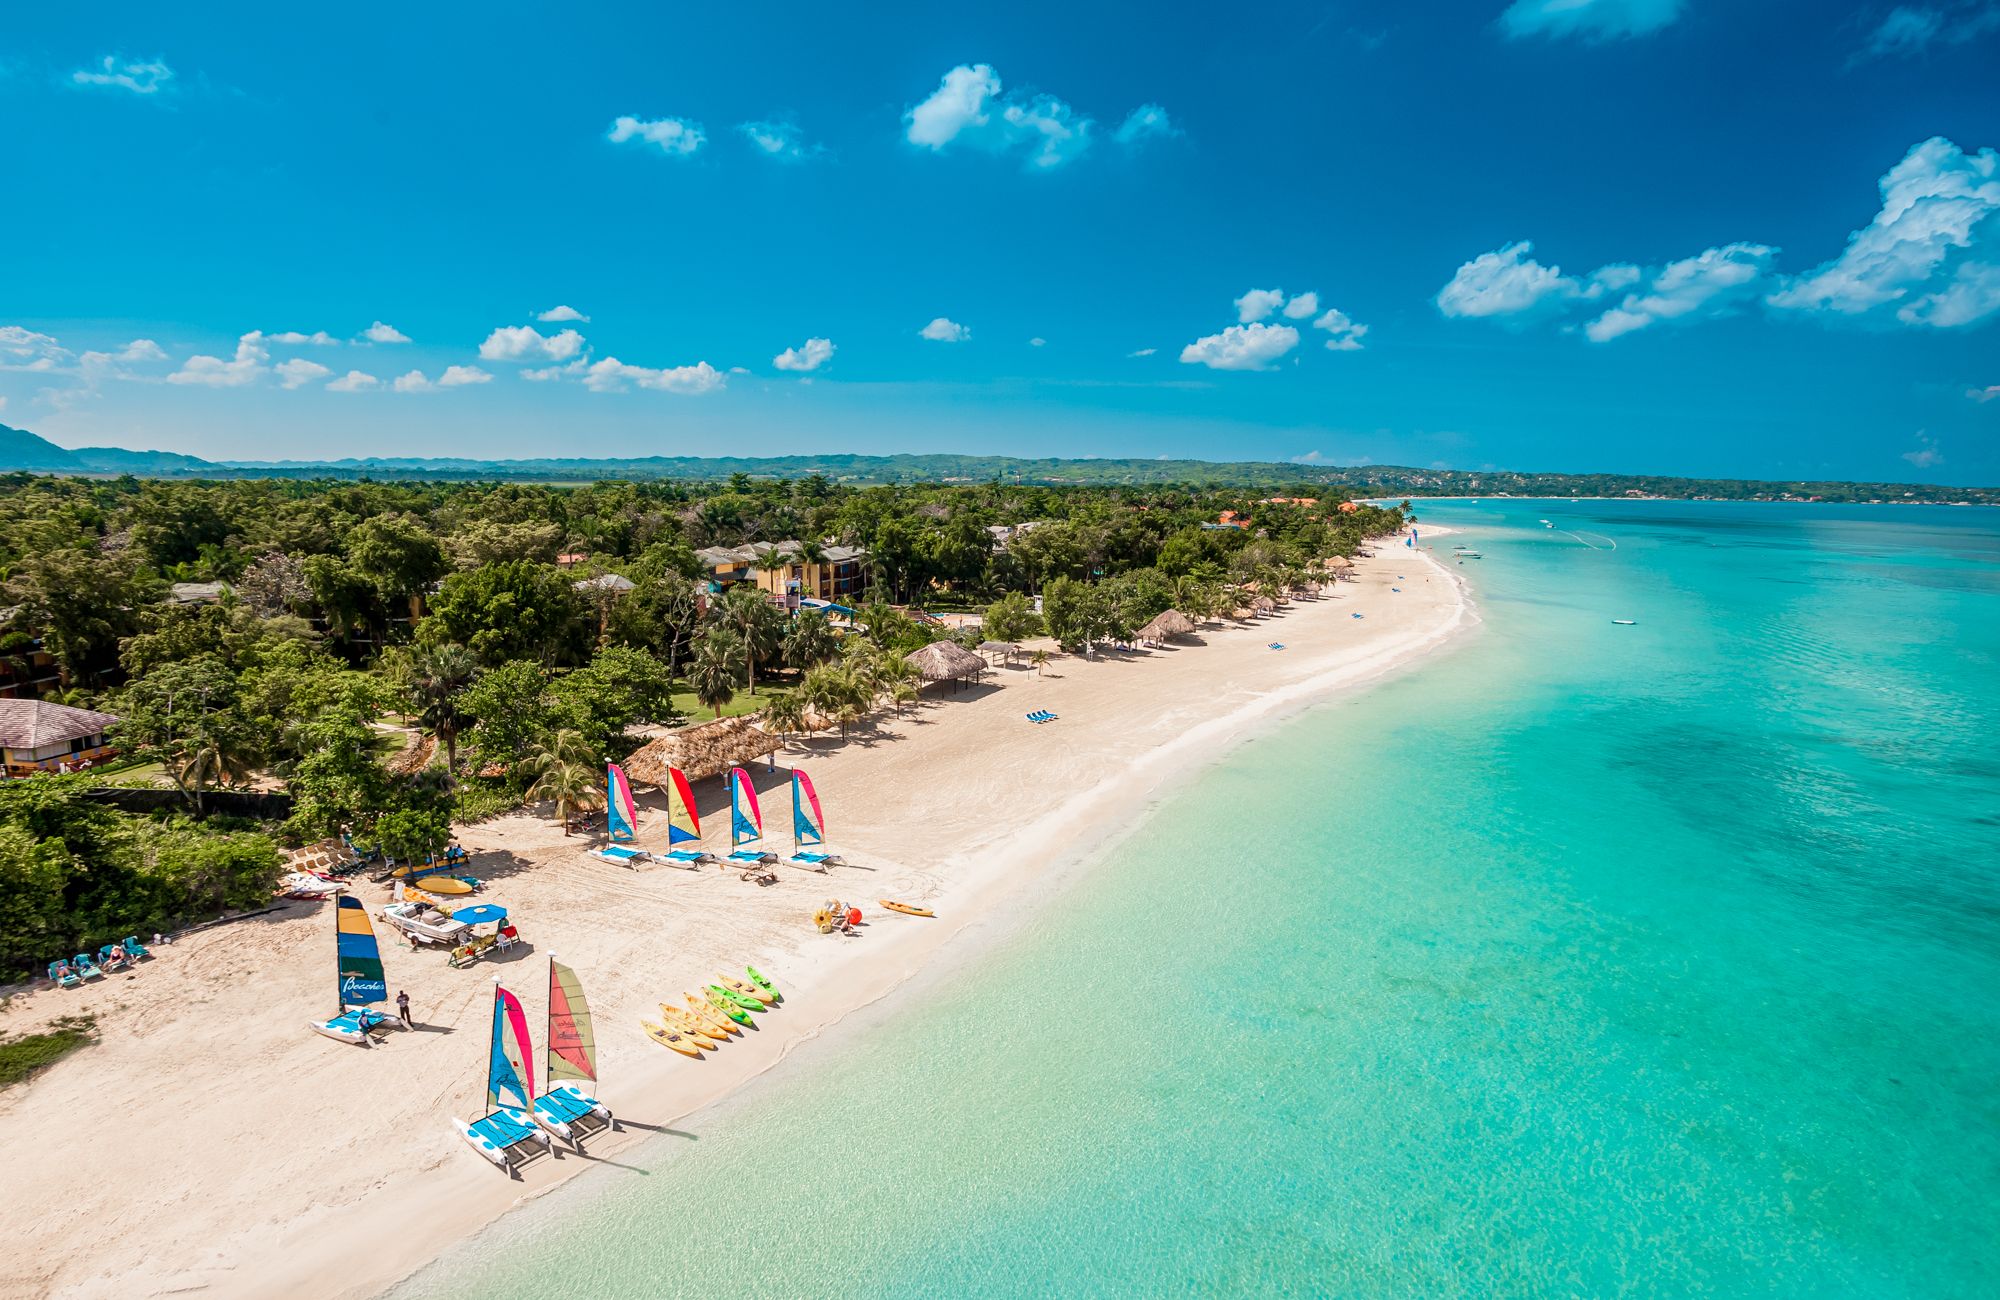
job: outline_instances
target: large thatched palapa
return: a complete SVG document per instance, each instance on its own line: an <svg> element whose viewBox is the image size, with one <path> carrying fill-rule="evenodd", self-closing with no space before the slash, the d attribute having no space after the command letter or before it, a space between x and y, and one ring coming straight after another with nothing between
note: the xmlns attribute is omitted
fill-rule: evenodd
<svg viewBox="0 0 2000 1300"><path fill-rule="evenodd" d="M1276 611L1278 607L1277 602L1268 596L1258 596L1252 606L1257 613L1268 614Z"/></svg>
<svg viewBox="0 0 2000 1300"><path fill-rule="evenodd" d="M679 768L692 781L722 774L732 767L768 755L782 748L782 740L758 727L748 715L687 726L658 737L628 756L623 767L632 781L663 788L668 781L667 768Z"/></svg>
<svg viewBox="0 0 2000 1300"><path fill-rule="evenodd" d="M982 658L953 641L939 640L906 656L906 660L926 682L957 681L979 678L989 667Z"/></svg>
<svg viewBox="0 0 2000 1300"><path fill-rule="evenodd" d="M1143 641L1162 641L1175 637L1193 635L1197 629L1193 621L1177 610L1169 609L1156 616L1136 632L1136 637Z"/></svg>

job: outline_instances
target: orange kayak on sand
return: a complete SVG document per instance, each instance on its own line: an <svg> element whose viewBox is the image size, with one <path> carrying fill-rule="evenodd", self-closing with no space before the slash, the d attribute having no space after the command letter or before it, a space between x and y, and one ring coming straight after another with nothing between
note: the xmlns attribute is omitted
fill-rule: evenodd
<svg viewBox="0 0 2000 1300"><path fill-rule="evenodd" d="M935 913L931 910L900 902L885 899L878 900L881 906L890 910L908 915L920 917L934 917Z"/></svg>

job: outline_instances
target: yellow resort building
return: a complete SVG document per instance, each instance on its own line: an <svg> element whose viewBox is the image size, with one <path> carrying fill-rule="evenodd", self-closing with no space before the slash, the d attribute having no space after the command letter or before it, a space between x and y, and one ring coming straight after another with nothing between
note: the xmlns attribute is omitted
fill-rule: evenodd
<svg viewBox="0 0 2000 1300"><path fill-rule="evenodd" d="M777 543L704 548L695 552L704 569L704 586L709 594L718 594L740 583L752 583L776 601L792 604L799 600L816 600L846 606L861 598L867 584L864 568L865 551L860 548L832 545L821 547L817 559L805 559L801 543L789 540Z"/></svg>

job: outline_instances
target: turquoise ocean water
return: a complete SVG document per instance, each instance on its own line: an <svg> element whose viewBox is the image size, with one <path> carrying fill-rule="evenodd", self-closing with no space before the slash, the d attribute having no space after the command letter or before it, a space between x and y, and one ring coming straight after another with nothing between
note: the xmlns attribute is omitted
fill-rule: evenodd
<svg viewBox="0 0 2000 1300"><path fill-rule="evenodd" d="M1485 626L1413 672L1296 717L1173 792L1132 836L1068 879L1060 903L955 957L914 989L799 1053L755 1088L502 1222L405 1285L404 1297L1179 1294L1995 1296L2000 1284L2000 513L1973 510L1515 501L1427 507L1487 557L1467 563Z"/></svg>

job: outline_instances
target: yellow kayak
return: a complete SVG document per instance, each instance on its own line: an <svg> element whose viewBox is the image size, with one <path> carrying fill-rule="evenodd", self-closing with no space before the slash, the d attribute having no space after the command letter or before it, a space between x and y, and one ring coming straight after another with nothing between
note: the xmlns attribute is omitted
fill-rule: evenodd
<svg viewBox="0 0 2000 1300"><path fill-rule="evenodd" d="M716 982L724 987L748 997L752 997L762 1004L769 1005L776 1001L775 995L744 980L726 975L716 976Z"/></svg>
<svg viewBox="0 0 2000 1300"><path fill-rule="evenodd" d="M714 1030L731 1035L740 1035L742 1031L734 1022L721 1014L707 1001L691 993L685 995L689 1012L699 1021Z"/></svg>
<svg viewBox="0 0 2000 1300"><path fill-rule="evenodd" d="M878 901L882 907L903 914L920 917L934 917L935 913L931 910L900 902L884 899Z"/></svg>
<svg viewBox="0 0 2000 1300"><path fill-rule="evenodd" d="M720 1035L712 1034L681 1009L669 1003L660 1003L661 1016L668 1028L686 1035L694 1041L696 1045L706 1050L713 1050L721 1045L718 1039Z"/></svg>
<svg viewBox="0 0 2000 1300"><path fill-rule="evenodd" d="M473 887L464 881L451 876L428 876L415 882L415 888L434 894L453 895L470 895L473 891Z"/></svg>
<svg viewBox="0 0 2000 1300"><path fill-rule="evenodd" d="M642 1025L649 1037L660 1044L693 1058L700 1059L702 1054L701 1049L692 1039L676 1031L671 1030L649 1021L641 1021Z"/></svg>

